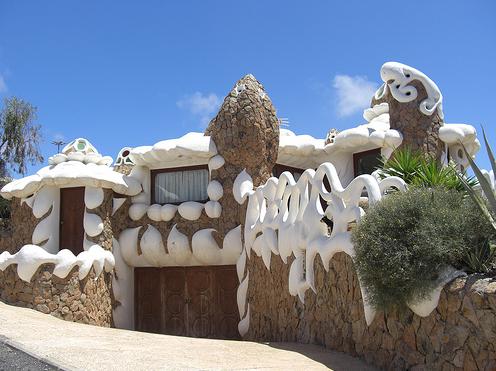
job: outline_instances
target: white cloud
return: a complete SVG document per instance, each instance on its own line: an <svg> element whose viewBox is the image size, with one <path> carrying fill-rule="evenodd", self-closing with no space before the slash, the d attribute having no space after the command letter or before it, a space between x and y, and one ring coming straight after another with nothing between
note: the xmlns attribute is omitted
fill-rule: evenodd
<svg viewBox="0 0 496 371"><path fill-rule="evenodd" d="M53 139L55 141L65 141L65 137L63 133L57 132L55 134L54 132Z"/></svg>
<svg viewBox="0 0 496 371"><path fill-rule="evenodd" d="M7 92L8 88L4 79L2 75L0 75L0 93L4 93Z"/></svg>
<svg viewBox="0 0 496 371"><path fill-rule="evenodd" d="M335 75L333 85L337 92L337 114L342 117L351 115L364 109L369 107L371 99L378 87L376 83L368 80L366 77L361 76Z"/></svg>
<svg viewBox="0 0 496 371"><path fill-rule="evenodd" d="M206 127L212 116L218 109L221 103L221 99L214 93L204 94L198 91L194 93L186 96L182 99L176 102L177 106L182 109L188 111L192 114L199 117L202 127Z"/></svg>

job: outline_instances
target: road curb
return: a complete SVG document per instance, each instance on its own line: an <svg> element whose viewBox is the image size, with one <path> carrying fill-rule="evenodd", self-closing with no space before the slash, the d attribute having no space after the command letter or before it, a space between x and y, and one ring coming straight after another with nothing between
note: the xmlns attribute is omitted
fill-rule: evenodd
<svg viewBox="0 0 496 371"><path fill-rule="evenodd" d="M22 352L33 358L46 364L57 369L58 370L65 371L73 369L67 366L68 365L63 365L46 357L42 357L34 353L28 349L23 345L6 337L6 336L0 334L0 342L5 345L9 347Z"/></svg>

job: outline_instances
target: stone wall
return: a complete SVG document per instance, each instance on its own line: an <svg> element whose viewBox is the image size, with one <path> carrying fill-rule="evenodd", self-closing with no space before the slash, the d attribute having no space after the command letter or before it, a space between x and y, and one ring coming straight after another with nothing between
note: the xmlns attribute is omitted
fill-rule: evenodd
<svg viewBox="0 0 496 371"><path fill-rule="evenodd" d="M93 269L84 280L79 280L77 267L64 279L52 275L53 264L47 264L40 267L29 283L20 280L14 266L8 267L4 272L0 271L0 299L6 303L33 309L66 320L108 327L112 326L111 278L111 274L103 271L96 281Z"/></svg>
<svg viewBox="0 0 496 371"><path fill-rule="evenodd" d="M79 280L77 267L73 269L65 279L52 275L54 264L44 264L37 271L29 283L22 281L17 274L15 266L9 266L4 272L0 271L0 300L6 303L29 308L67 320L103 326L112 326L112 311L113 299L111 274L103 271L96 281L93 268L85 279ZM8 251L13 254L17 252L23 245L33 243L31 238L35 227L43 218L37 219L33 216L32 210L25 204L21 204L19 199L13 199L11 219L12 227L12 235L0 239L0 251ZM113 233L111 216L112 210L112 191L104 190L104 200L101 206L87 212L98 214L104 222L104 230L100 235L93 238L87 238L107 250L111 250Z"/></svg>
<svg viewBox="0 0 496 371"><path fill-rule="evenodd" d="M343 253L339 253L331 260L329 273L325 271L320 260L315 260L315 279L317 294L308 289L304 304L288 293L288 278L291 261L286 265L275 255L272 260L270 273L265 267L261 258L252 255L247 265L250 275L248 298L251 310L250 329L244 339L260 341L293 341L317 344L363 358L368 362L385 369L396 370L406 369L425 370L496 370L496 279L473 276L457 279L443 289L437 309L427 317L421 318L408 310L386 314L379 312L370 326L366 326L361 295L352 260Z"/></svg>

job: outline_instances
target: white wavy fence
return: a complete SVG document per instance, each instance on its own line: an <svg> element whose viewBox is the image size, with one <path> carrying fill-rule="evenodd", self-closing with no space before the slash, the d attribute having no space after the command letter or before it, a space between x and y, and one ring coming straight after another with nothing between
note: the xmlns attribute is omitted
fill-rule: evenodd
<svg viewBox="0 0 496 371"><path fill-rule="evenodd" d="M303 302L307 289L317 292L314 280L314 261L318 254L328 272L330 259L338 252L344 252L354 259L355 251L351 240L350 223L359 223L365 212L359 203L366 197L370 208L392 188L403 191L407 188L402 178L392 177L380 180L370 175L359 175L346 187L342 186L334 166L330 163L322 163L317 170L306 169L297 182L290 172L285 172L278 178L271 178L263 185L254 189L251 177L244 171L238 175L234 184L234 196L240 204L248 200L244 234L244 251L238 261L238 274L240 281L238 292L238 304L241 320L238 327L243 336L249 329L249 303L247 303L248 275L246 268L246 260L250 257L252 249L263 261L269 271L272 254L278 255L286 265L291 254L295 257L290 267L288 288L291 295L296 296ZM429 300L409 306L418 315L427 315L437 306L440 290L435 290ZM370 325L376 312L367 303L367 294L361 286L366 322ZM322 220L325 215L332 223L331 229ZM321 199L324 199L325 209L321 206Z"/></svg>

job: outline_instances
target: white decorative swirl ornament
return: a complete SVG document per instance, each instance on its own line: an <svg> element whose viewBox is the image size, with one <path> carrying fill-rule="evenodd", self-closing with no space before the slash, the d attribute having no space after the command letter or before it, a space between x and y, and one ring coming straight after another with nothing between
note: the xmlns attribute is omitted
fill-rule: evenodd
<svg viewBox="0 0 496 371"><path fill-rule="evenodd" d="M423 73L409 66L396 62L386 62L381 68L381 78L387 85L393 97L398 101L402 103L410 102L416 99L418 94L417 89L413 86L409 85L412 81L417 80L422 83L427 93L427 98L421 102L419 108L422 113L429 116L433 114L437 109L441 118L443 118L442 103L443 98L439 88L432 80ZM382 85L375 94L376 99L382 97L385 89Z"/></svg>

